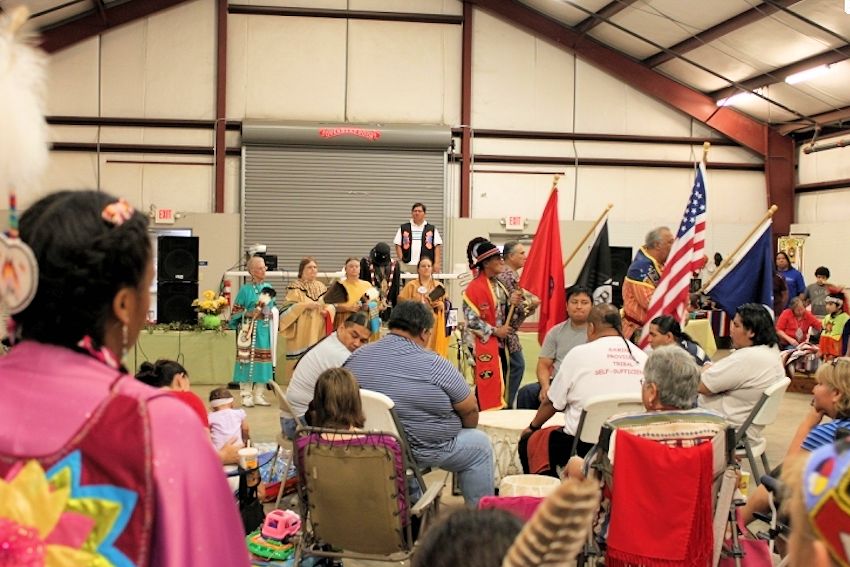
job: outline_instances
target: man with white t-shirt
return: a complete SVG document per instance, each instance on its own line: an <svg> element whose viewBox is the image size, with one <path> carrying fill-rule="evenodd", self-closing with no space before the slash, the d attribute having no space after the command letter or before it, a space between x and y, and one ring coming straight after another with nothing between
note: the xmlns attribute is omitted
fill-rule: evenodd
<svg viewBox="0 0 850 567"><path fill-rule="evenodd" d="M434 225L427 223L425 216L427 207L423 204L418 202L412 205L410 222L402 224L395 235L394 242L398 260L406 265L407 271L416 272L420 258L427 257L431 259L434 273L439 273L441 269L441 261L442 257L441 250L443 242L439 232Z"/></svg>
<svg viewBox="0 0 850 567"><path fill-rule="evenodd" d="M367 316L365 312L359 312L352 315L333 333L318 343L304 354L296 366L285 394L289 403L296 415L292 416L281 410L281 429L289 439L293 440L298 420L302 422L314 395L315 385L320 374L327 369L341 367L353 352L369 341L370 332L367 326Z"/></svg>
<svg viewBox="0 0 850 567"><path fill-rule="evenodd" d="M648 355L624 338L622 332L622 322L617 308L609 304L598 304L591 309L587 325L588 343L574 347L564 358L548 392L548 396L522 435L519 446L520 457L526 472L545 474L557 476L557 467L565 465L570 456L574 438L585 402L592 397L605 394L640 395L643 367ZM565 428L541 430L544 424L558 411L565 412ZM578 456L584 456L593 445L579 442L577 450Z"/></svg>

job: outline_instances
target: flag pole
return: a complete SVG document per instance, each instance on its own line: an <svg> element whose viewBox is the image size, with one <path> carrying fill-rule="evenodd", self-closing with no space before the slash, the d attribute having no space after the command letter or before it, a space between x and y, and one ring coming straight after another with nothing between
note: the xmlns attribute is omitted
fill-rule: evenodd
<svg viewBox="0 0 850 567"><path fill-rule="evenodd" d="M589 231L588 231L574 250L564 263L562 267L566 268L568 264L572 261L598 226L614 206L612 203L609 203L604 210L599 216Z"/></svg>
<svg viewBox="0 0 850 567"><path fill-rule="evenodd" d="M711 144L707 141L703 143L702 165L707 165L707 158Z"/></svg>
<svg viewBox="0 0 850 567"><path fill-rule="evenodd" d="M718 276L732 265L732 261L738 253L766 221L772 217L778 209L778 205L772 205L768 210L763 217L750 232L741 242L736 248L733 253L728 256L721 265L719 269L713 274L709 281L704 284L700 291L705 293L705 291Z"/></svg>

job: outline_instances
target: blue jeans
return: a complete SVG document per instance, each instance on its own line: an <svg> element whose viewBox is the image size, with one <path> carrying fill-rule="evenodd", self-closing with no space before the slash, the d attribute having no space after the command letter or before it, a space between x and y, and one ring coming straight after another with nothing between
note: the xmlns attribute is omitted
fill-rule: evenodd
<svg viewBox="0 0 850 567"><path fill-rule="evenodd" d="M539 394L540 396L541 387L539 383L535 381L535 383L524 385L519 391L516 405L518 409L539 409L540 405Z"/></svg>
<svg viewBox="0 0 850 567"><path fill-rule="evenodd" d="M286 438L290 440L294 440L297 426L299 422L303 426L307 425L303 416L296 419L283 417L280 417L281 430Z"/></svg>
<svg viewBox="0 0 850 567"><path fill-rule="evenodd" d="M460 487L467 506L474 509L478 507L478 502L482 496L494 495L494 461L492 445L486 434L480 430L464 428L457 435L453 450L432 460L422 459L417 459L418 466L436 468L458 473Z"/></svg>
<svg viewBox="0 0 850 567"><path fill-rule="evenodd" d="M507 407L512 409L523 378L525 367L525 363L522 350L513 353L509 353L509 369L508 392Z"/></svg>

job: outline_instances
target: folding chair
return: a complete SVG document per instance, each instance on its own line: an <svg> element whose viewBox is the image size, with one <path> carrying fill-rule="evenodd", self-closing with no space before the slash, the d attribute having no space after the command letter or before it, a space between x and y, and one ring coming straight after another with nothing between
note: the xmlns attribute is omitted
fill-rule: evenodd
<svg viewBox="0 0 850 567"><path fill-rule="evenodd" d="M366 431L391 433L400 439L408 460L411 465L411 470L424 493L426 485L424 475L429 473L432 469L421 467L417 464L409 444L402 424L394 408L394 401L384 394L361 388L360 392L362 408L366 419L363 429ZM453 479L453 494L460 494L454 491L455 483Z"/></svg>
<svg viewBox="0 0 850 567"><path fill-rule="evenodd" d="M784 395L792 380L786 377L766 389L744 422L738 429L735 435L735 446L739 456L746 456L752 473L752 478L756 480L756 484L760 483L761 474L766 474L771 472L766 453L767 442L763 436L756 443L746 434L751 425L762 426L770 425L775 422ZM764 468L760 475L755 457L760 457Z"/></svg>
<svg viewBox="0 0 850 567"><path fill-rule="evenodd" d="M737 462L734 457L734 431L718 416L701 412L685 411L653 412L614 418L602 427L598 443L586 458L590 478L596 478L603 488L603 494L616 495L613 476L617 453L615 449L617 436L620 431L675 448L684 447L694 447L709 442L712 446L712 494L700 495L700 498L710 498L713 506L712 529L714 544L710 552L712 566L716 566L719 561L727 528L734 525L734 492L737 485ZM615 502L606 498L601 506L592 532L578 561L578 566L583 566L590 560L603 554L611 516L617 512ZM732 554L740 557L740 551L735 531L731 546ZM676 481L691 481L686 477L670 479L671 489ZM653 512L647 508L644 513L650 518ZM665 500L663 495L659 495L659 501ZM630 495L624 495L627 502Z"/></svg>
<svg viewBox="0 0 850 567"><path fill-rule="evenodd" d="M645 409L640 394L630 395L623 395L616 394L595 396L588 399L581 413L571 451L571 456L576 456L579 442L583 442L592 445L597 443L602 427L609 418L619 414L643 412Z"/></svg>
<svg viewBox="0 0 850 567"><path fill-rule="evenodd" d="M273 380L269 382L278 401L279 407L282 411L293 417L296 415L293 410L279 384ZM289 452L289 456L284 462L284 471L277 497L275 503L275 509L280 508L280 504L284 491L288 472L294 460L294 450ZM290 443L281 430L276 434L277 450L278 454Z"/></svg>
<svg viewBox="0 0 850 567"><path fill-rule="evenodd" d="M411 502L406 473L411 466L400 437L386 432L357 434L350 431L338 431L314 428L299 428L295 444L296 463L299 473L299 495L301 504L302 526L295 564L299 566L302 556L312 556L389 561L403 561L411 556L416 542L412 518L420 518L419 533L423 533L437 512L442 485L435 482L416 503Z"/></svg>

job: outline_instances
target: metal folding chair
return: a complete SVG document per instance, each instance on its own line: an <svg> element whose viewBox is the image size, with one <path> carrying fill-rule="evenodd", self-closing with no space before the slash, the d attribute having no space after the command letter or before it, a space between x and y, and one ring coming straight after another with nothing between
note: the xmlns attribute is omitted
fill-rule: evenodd
<svg viewBox="0 0 850 567"><path fill-rule="evenodd" d="M414 526L414 517L419 519L418 535L423 533L438 510L443 483L433 483L416 502L412 501L406 474L411 467L400 437L387 432L364 432L338 431L306 427L298 430L295 445L296 462L299 473L299 495L301 504L302 528L295 564L299 564L302 556L312 556L392 561L404 561L412 555L417 536Z"/></svg>

